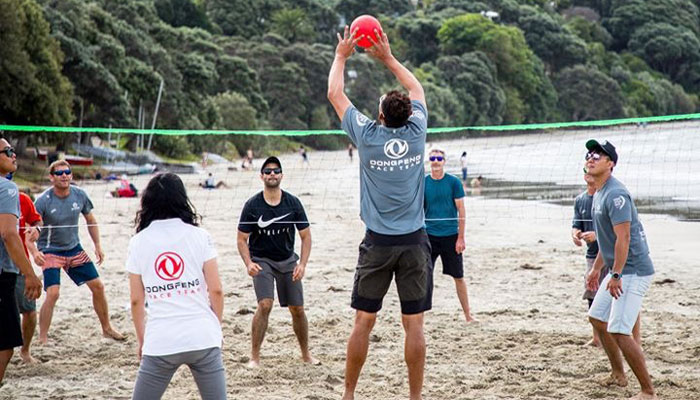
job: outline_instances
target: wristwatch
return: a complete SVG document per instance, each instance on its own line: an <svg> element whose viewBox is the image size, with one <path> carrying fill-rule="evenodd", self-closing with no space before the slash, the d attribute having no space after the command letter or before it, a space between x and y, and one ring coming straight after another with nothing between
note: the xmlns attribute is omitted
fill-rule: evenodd
<svg viewBox="0 0 700 400"><path fill-rule="evenodd" d="M621 274L616 272L612 272L612 279L616 280L620 280L621 276Z"/></svg>

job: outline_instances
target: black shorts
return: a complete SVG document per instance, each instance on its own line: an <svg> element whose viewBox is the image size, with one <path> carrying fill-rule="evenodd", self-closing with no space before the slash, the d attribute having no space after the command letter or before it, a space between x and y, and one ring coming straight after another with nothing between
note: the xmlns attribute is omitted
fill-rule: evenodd
<svg viewBox="0 0 700 400"><path fill-rule="evenodd" d="M15 289L17 274L4 272L0 272L0 350L7 350L23 345L19 312L15 297Z"/></svg>
<svg viewBox="0 0 700 400"><path fill-rule="evenodd" d="M418 314L430 309L430 300L432 289L430 275L430 243L424 229L411 234L393 238L398 240L394 243L404 242L406 244L393 244L387 245L386 235L379 235L368 232L359 247L359 254L354 281L351 304L352 308L366 312L375 313L381 309L383 300L393 279L395 280L403 314Z"/></svg>
<svg viewBox="0 0 700 400"><path fill-rule="evenodd" d="M429 238L431 246L431 255L432 267L434 268L437 258L440 257L443 265L443 274L449 275L455 278L463 278L464 274L463 261L463 257L461 253L456 253L455 248L456 242L458 235L454 235L443 237L429 235Z"/></svg>

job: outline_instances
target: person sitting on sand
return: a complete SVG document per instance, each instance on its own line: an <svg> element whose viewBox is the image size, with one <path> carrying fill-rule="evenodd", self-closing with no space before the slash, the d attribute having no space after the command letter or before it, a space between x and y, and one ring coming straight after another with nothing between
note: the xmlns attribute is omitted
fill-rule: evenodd
<svg viewBox="0 0 700 400"><path fill-rule="evenodd" d="M201 188L202 187L206 189L217 189L223 187L228 189L228 185L223 181L216 182L212 174L213 173L209 173L207 178L204 182L199 184Z"/></svg>
<svg viewBox="0 0 700 400"><path fill-rule="evenodd" d="M131 183L129 181L125 174L121 176L119 188L118 186L114 191L110 192L113 197L118 198L128 198L137 197L138 191L136 187Z"/></svg>
<svg viewBox="0 0 700 400"><path fill-rule="evenodd" d="M34 260L43 270L46 298L40 310L39 330L39 341L43 344L48 343L48 334L55 306L59 298L61 269L65 271L77 286L86 285L92 293L93 306L105 337L124 341L124 336L113 328L110 321L104 286L94 265L87 253L83 249L80 242L78 225L80 213L84 216L88 231L93 242L98 266L104 261L104 253L101 246L97 220L92 212L93 204L85 191L71 184L72 173L70 164L64 160L58 160L51 164L49 169L52 186L37 197L35 204L36 209L43 219L45 226L41 231L38 242L39 254Z"/></svg>
<svg viewBox="0 0 700 400"><path fill-rule="evenodd" d="M140 364L132 399L137 400L160 399L178 368L183 364L189 366L202 398L208 400L226 400L226 376L221 351L222 341L223 291L217 264L217 253L210 234L198 226L201 218L196 212L189 199L181 179L176 174L164 173L152 178L144 191L136 218L136 234L129 243L126 267L129 277L132 318L137 335Z"/></svg>

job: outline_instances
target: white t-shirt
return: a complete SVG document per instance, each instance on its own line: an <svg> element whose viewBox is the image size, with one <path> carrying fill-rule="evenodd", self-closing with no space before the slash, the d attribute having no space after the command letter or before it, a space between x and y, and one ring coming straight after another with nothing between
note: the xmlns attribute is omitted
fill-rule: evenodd
<svg viewBox="0 0 700 400"><path fill-rule="evenodd" d="M128 272L140 275L145 289L148 316L145 329L144 345L142 351L143 355L161 356L222 346L222 333L220 324L210 305L207 287L203 272L204 263L218 256L210 236L205 230L185 223L176 218L155 221L132 238L129 245L126 268Z"/></svg>
<svg viewBox="0 0 700 400"><path fill-rule="evenodd" d="M467 168L467 157L468 156L464 155L460 157L461 167L463 168Z"/></svg>

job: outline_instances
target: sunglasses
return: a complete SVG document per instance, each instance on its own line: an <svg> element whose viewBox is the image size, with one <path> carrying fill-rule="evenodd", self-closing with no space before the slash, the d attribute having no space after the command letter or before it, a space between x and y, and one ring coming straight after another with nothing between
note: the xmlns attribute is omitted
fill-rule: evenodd
<svg viewBox="0 0 700 400"><path fill-rule="evenodd" d="M0 151L0 153L4 153L8 158L12 158L15 154L16 155L15 149L11 147L7 147Z"/></svg>
<svg viewBox="0 0 700 400"><path fill-rule="evenodd" d="M432 162L437 161L442 162L440 161L444 161L445 158L442 156L430 156L429 159Z"/></svg>
<svg viewBox="0 0 700 400"><path fill-rule="evenodd" d="M268 175L274 173L278 175L282 173L282 169L280 168L265 168L262 170L263 174Z"/></svg>
<svg viewBox="0 0 700 400"><path fill-rule="evenodd" d="M69 175L71 174L71 170L69 169L65 170L60 170L54 171L53 170L52 175L56 176Z"/></svg>
<svg viewBox="0 0 700 400"><path fill-rule="evenodd" d="M596 161L600 160L602 156L600 153L594 152L588 152L585 156L585 160L588 161L592 159L595 161Z"/></svg>

